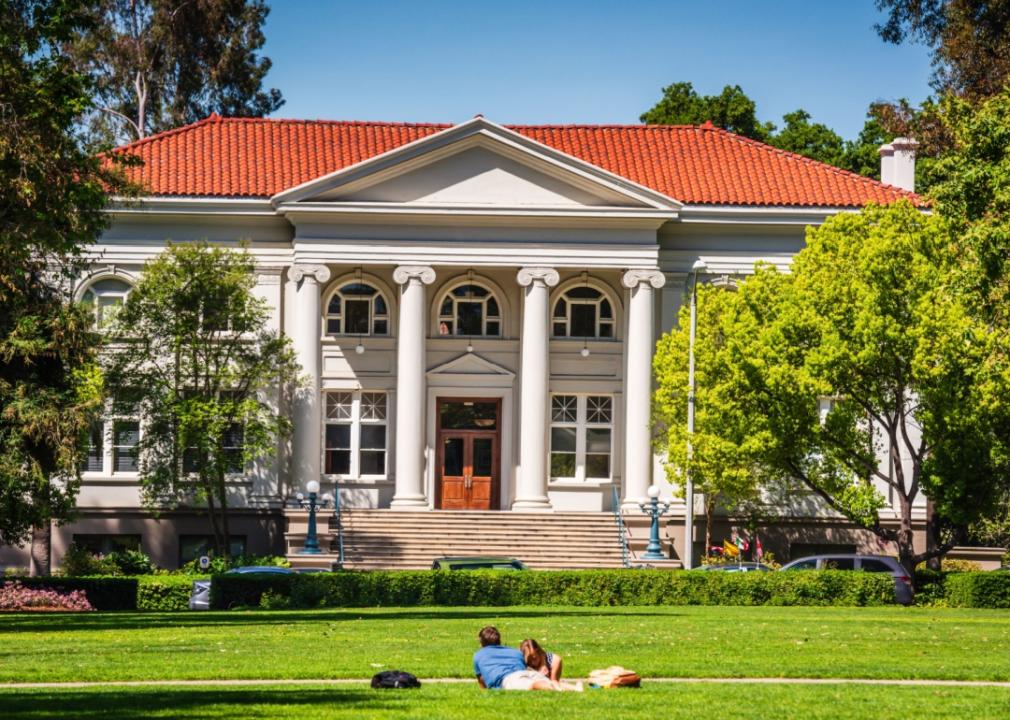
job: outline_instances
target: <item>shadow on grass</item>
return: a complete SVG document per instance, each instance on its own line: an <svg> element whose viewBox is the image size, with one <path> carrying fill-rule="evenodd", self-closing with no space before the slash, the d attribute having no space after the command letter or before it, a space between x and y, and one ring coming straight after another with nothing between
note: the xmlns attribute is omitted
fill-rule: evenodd
<svg viewBox="0 0 1010 720"><path fill-rule="evenodd" d="M7 720L23 720L43 718L101 718L105 720L122 720L143 717L199 717L203 718L248 717L269 717L291 714L296 717L299 707L307 711L328 708L372 714L384 714L410 701L416 710L419 694L409 691L386 692L367 689L329 688L278 688L272 689L220 688L142 689L87 691L52 691L48 690L21 692L15 697L6 697L2 716Z"/></svg>
<svg viewBox="0 0 1010 720"><path fill-rule="evenodd" d="M366 619L379 621L398 620L428 621L433 620L460 620L483 621L490 619L539 619L556 616L605 618L612 617L677 617L683 613L671 612L669 607L644 608L637 607L630 611L626 608L604 607L526 608L490 607L479 606L466 608L383 610L368 608L347 608L304 611L241 611L158 613L138 613L41 614L29 613L0 616L0 634L24 632L61 632L97 630L138 630L156 628L207 628L217 626L287 626Z"/></svg>

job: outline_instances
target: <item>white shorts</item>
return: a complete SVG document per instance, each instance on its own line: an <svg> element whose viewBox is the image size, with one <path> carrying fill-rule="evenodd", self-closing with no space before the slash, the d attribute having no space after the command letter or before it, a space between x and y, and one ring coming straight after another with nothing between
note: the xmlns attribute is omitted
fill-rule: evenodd
<svg viewBox="0 0 1010 720"><path fill-rule="evenodd" d="M535 670L527 669L513 672L505 676L500 683L503 690L531 690L536 682L541 681L550 682L548 678Z"/></svg>

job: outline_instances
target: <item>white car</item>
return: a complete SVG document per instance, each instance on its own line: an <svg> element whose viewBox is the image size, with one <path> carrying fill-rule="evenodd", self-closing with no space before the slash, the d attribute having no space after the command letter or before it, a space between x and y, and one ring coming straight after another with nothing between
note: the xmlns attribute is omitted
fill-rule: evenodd
<svg viewBox="0 0 1010 720"><path fill-rule="evenodd" d="M210 598L211 580L196 580L193 583L188 607L192 610L210 610ZM224 574L292 574L296 572L290 568L277 566L247 566L230 569Z"/></svg>
<svg viewBox="0 0 1010 720"><path fill-rule="evenodd" d="M883 572L890 573L894 579L897 602L904 605L912 604L914 597L910 577L902 565L893 556L850 554L824 554L797 559L783 566L780 571L813 570L857 570L867 572Z"/></svg>

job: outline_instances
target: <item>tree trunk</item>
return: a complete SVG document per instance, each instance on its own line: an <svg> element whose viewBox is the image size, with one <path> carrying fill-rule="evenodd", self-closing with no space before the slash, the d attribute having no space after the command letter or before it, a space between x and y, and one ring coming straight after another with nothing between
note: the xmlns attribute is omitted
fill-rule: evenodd
<svg viewBox="0 0 1010 720"><path fill-rule="evenodd" d="M227 488L225 484L225 477L223 472L219 472L218 480L219 502L219 506L224 548L224 557L230 559L231 553L229 518L227 498Z"/></svg>
<svg viewBox="0 0 1010 720"><path fill-rule="evenodd" d="M49 520L41 526L34 527L32 533L30 555L30 576L34 577L51 575L51 553L52 525Z"/></svg>
<svg viewBox="0 0 1010 720"><path fill-rule="evenodd" d="M915 557L914 538L911 516L911 501L902 494L899 498L900 526L897 536L896 542L898 549L899 561L906 570L914 586Z"/></svg>
<svg viewBox="0 0 1010 720"><path fill-rule="evenodd" d="M938 528L938 520L933 501L927 497L926 518L926 549L927 553L935 553L939 545ZM938 555L927 560L927 568L938 571L942 569L942 558Z"/></svg>
<svg viewBox="0 0 1010 720"><path fill-rule="evenodd" d="M214 494L212 488L208 487L209 483L204 483L207 490L208 515L210 520L214 546L214 551L215 557L224 557L221 540L221 532L218 521L214 499Z"/></svg>

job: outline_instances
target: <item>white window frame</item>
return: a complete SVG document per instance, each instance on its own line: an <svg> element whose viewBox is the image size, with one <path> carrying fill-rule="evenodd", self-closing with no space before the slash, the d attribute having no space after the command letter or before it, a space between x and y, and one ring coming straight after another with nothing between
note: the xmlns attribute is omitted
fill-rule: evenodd
<svg viewBox="0 0 1010 720"><path fill-rule="evenodd" d="M554 298L551 306L550 329L552 338L559 339L571 339L578 340L587 339L607 341L615 340L617 336L617 304L606 289L591 281L569 285ZM595 305L595 322L594 335L585 336L572 334L572 322L571 315L573 305ZM574 298L568 297L571 291L587 287L601 294L597 299ZM603 319L601 315L601 305L605 300L610 306L611 317ZM562 301L566 302L565 315L561 316L556 314L557 305ZM555 330L555 324L563 322L565 327L565 335L556 335ZM601 328L605 325L610 327L610 336L601 336Z"/></svg>
<svg viewBox="0 0 1010 720"><path fill-rule="evenodd" d="M326 297L322 308L323 314L323 335L329 337L387 337L391 335L392 316L390 300L380 286L366 278L346 277L340 281ZM348 299L358 302L362 301L362 296L347 296L343 294L342 289L353 284L359 284L375 289L375 294L368 298L368 333L347 332L346 325L347 318L346 305ZM334 297L339 297L341 301L341 311L339 315L329 313L329 307ZM341 333L329 332L329 320L339 318L341 325ZM375 300L381 297L387 313L383 314L375 314ZM377 321L386 321L386 330L383 334L375 332L375 325Z"/></svg>
<svg viewBox="0 0 1010 720"><path fill-rule="evenodd" d="M80 295L81 302L90 306L93 318L92 326L96 330L102 332L106 331L115 313L111 317L103 319L104 309L113 307L117 308L116 312L121 310L133 288L132 284L123 278L114 276L102 276L93 279L85 286ZM119 282L127 287L122 291L105 291L100 294L95 290L95 286L101 283L110 281ZM101 298L111 298L120 300L118 304L112 304L102 305ZM85 298L90 293L95 300L89 303Z"/></svg>
<svg viewBox="0 0 1010 720"><path fill-rule="evenodd" d="M324 392L322 412L323 413L322 460L323 476L339 480L385 480L389 477L390 443L390 394L384 390L343 390L329 389ZM363 425L380 425L385 427L384 468L385 472L381 474L361 474L361 429ZM350 460L348 472L344 474L327 472L326 463L327 444L326 439L326 428L330 425L350 425ZM351 395L351 417L346 419L329 418L329 399L330 395ZM382 395L385 399L385 408L384 417L380 419L363 417L363 396ZM374 451L366 447L365 451Z"/></svg>
<svg viewBox="0 0 1010 720"><path fill-rule="evenodd" d="M142 440L144 432L144 424L139 413L115 413L115 402L111 400L107 403L102 416L98 421L103 425L102 436L103 441L102 456L102 470L85 470L81 472L82 477L108 477L113 476L133 478L138 476L140 460L139 453L136 459L138 470L130 471L120 471L115 469L114 445L115 435L115 423L120 422L136 422L138 426L138 447Z"/></svg>
<svg viewBox="0 0 1010 720"><path fill-rule="evenodd" d="M551 393L549 410L550 414L548 458L548 469L551 465L553 427L576 428L575 473L574 477L564 477L551 475L550 482L576 484L605 484L613 481L615 448L614 444L616 400L612 393L581 393L558 392ZM588 430L593 428L608 429L610 433L609 466L609 475L605 477L587 477L586 472L587 440ZM576 421L555 421L553 407L555 397L576 397ZM588 422L588 400L590 398L607 398L610 402L610 419L608 423Z"/></svg>
<svg viewBox="0 0 1010 720"><path fill-rule="evenodd" d="M439 313L438 317L439 337L475 337L502 338L504 332L502 312L502 301L494 290L485 283L475 280L466 280L455 283L442 293L437 306ZM458 305L460 301L482 304L481 332L477 334L464 334L459 332L459 316ZM487 293L483 298L466 299L457 297L454 293L458 288L467 286L479 287ZM498 332L494 334L488 334L487 327L489 321L487 305L492 298L498 309L498 314L489 320L498 324ZM452 314L442 314L442 308L446 300L452 300ZM452 322L453 332L441 333L442 325L446 322Z"/></svg>

